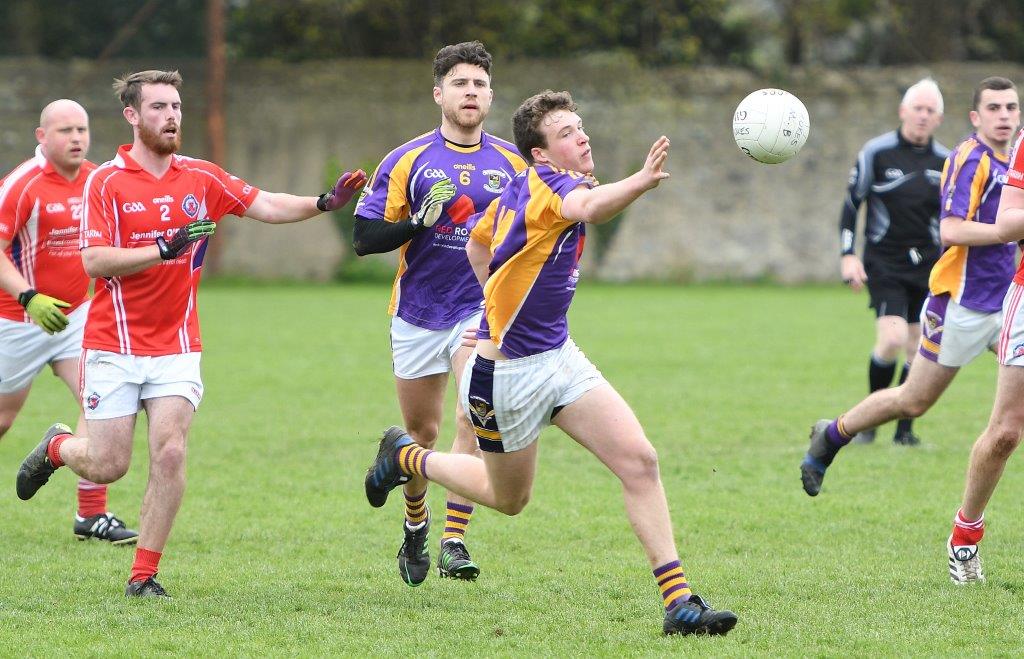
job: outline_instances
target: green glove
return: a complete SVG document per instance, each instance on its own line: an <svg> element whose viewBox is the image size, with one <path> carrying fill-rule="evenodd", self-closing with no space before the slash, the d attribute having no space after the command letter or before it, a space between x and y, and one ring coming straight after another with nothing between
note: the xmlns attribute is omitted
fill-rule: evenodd
<svg viewBox="0 0 1024 659"><path fill-rule="evenodd" d="M209 219L202 219L189 222L186 226L179 228L169 240L165 240L162 236L157 237L155 241L159 249L160 255L163 260L171 260L178 256L192 243L212 235L216 229L216 223Z"/></svg>
<svg viewBox="0 0 1024 659"><path fill-rule="evenodd" d="M432 227L440 216L444 204L452 199L457 191L455 184L448 178L444 178L433 184L427 194L417 213L412 216L411 222L416 231Z"/></svg>
<svg viewBox="0 0 1024 659"><path fill-rule="evenodd" d="M18 295L18 300L38 326L51 335L64 329L69 323L67 316L60 310L64 308L70 308L70 304L59 299L39 293L33 289L29 289Z"/></svg>

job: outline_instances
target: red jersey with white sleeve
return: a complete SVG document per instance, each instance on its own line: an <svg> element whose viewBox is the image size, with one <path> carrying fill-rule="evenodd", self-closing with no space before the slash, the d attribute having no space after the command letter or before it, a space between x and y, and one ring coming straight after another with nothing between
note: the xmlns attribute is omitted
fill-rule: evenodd
<svg viewBox="0 0 1024 659"><path fill-rule="evenodd" d="M67 302L72 306L64 312L69 313L88 300L89 277L85 273L78 247L80 222L83 209L83 189L88 176L97 166L84 160L77 177L70 181L60 174L44 156L41 147L37 147L35 156L15 168L0 184L0 239L11 242L4 252L31 287L44 294ZM13 296L0 289L0 318L22 322L31 322L31 318Z"/></svg>
<svg viewBox="0 0 1024 659"><path fill-rule="evenodd" d="M1005 185L1011 186L1024 189L1024 143L1024 129L1021 129L1016 136L1011 152L1009 164L1007 171ZM1018 266L1013 281L1019 285L1024 286L1024 260Z"/></svg>
<svg viewBox="0 0 1024 659"><path fill-rule="evenodd" d="M210 162L178 155L172 156L170 168L157 180L127 154L132 145L122 145L114 159L98 167L89 178L85 188L86 203L80 237L82 249L97 246L136 248L153 245L158 235L168 239L180 228L194 220L205 218L217 221L227 214L242 215L253 202L259 190ZM86 323L83 348L146 356L157 356L202 351L195 297L208 241L204 239L191 244L177 259L165 261L131 275L99 278Z"/></svg>

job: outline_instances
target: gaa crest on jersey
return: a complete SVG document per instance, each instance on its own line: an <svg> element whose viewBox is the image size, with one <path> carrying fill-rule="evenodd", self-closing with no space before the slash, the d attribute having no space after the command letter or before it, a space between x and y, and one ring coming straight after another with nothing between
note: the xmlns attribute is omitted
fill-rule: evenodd
<svg viewBox="0 0 1024 659"><path fill-rule="evenodd" d="M95 410L98 406L101 397L95 392L92 392L86 399L86 403L87 407L91 410Z"/></svg>
<svg viewBox="0 0 1024 659"><path fill-rule="evenodd" d="M885 178L891 181L898 179L902 177L904 173L901 169L893 167L894 168L887 168L884 172Z"/></svg>
<svg viewBox="0 0 1024 659"><path fill-rule="evenodd" d="M183 199L182 206L183 211L191 218L196 218L199 211L199 203L195 196L190 193Z"/></svg>
<svg viewBox="0 0 1024 659"><path fill-rule="evenodd" d="M1014 348L1013 355L1014 358L1018 358L1024 356L1024 343L1019 344Z"/></svg>
<svg viewBox="0 0 1024 659"><path fill-rule="evenodd" d="M509 175L502 170L494 169L487 169L482 172L486 178L486 182L483 189L493 193L501 193L504 189L509 179Z"/></svg>

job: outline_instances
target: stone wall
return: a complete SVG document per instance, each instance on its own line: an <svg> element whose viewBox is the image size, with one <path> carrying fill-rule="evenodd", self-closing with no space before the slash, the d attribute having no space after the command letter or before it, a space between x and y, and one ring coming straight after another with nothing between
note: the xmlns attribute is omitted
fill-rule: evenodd
<svg viewBox="0 0 1024 659"><path fill-rule="evenodd" d="M604 239L601 249L589 249L584 271L608 280L657 279L678 280L767 279L785 282L833 280L837 273L837 221L849 170L861 145L869 138L897 126L896 111L903 89L926 74L936 78L945 92L946 119L937 137L949 147L970 131L967 113L975 83L988 74L1023 80L1021 66L1006 64L934 64L926 67L796 71L786 80L762 80L745 71L727 69L647 70L605 56L566 62L499 62L494 81L496 99L486 129L510 139L509 117L520 100L544 88L569 89L575 96L594 148L598 179L611 182L640 166L652 141L663 132L672 138L671 179L628 209L618 226L597 231L590 244ZM235 62L229 68L227 169L264 189L314 195L324 190L328 161L372 168L389 149L437 125L438 111L431 99L429 62L348 60L294 65L266 62ZM103 162L131 135L109 86L115 75L144 68L179 68L184 76L184 153L203 156L203 71L201 62L116 61L98 66L89 62L58 63L23 59L0 59L0 169L6 172L32 153L39 109L48 101L66 95L80 100L92 113L92 160ZM220 231L223 273L263 278L330 279L343 259L354 258L331 222L314 220L278 228L231 218ZM801 154L788 163L771 166L756 164L737 150L730 134L733 107L750 91L765 86L782 86L802 98L811 116L811 135Z"/></svg>

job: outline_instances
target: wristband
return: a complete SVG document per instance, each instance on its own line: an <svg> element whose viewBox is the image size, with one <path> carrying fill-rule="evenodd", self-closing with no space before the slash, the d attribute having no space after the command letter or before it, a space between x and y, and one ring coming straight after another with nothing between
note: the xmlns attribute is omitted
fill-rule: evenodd
<svg viewBox="0 0 1024 659"><path fill-rule="evenodd" d="M332 196L332 192L324 193L317 198L316 205L317 209L323 212L327 212L327 201L330 196Z"/></svg>
<svg viewBox="0 0 1024 659"><path fill-rule="evenodd" d="M17 298L18 303L23 307L27 308L28 304L33 297L37 295L38 292L34 288L29 288L19 294Z"/></svg>

